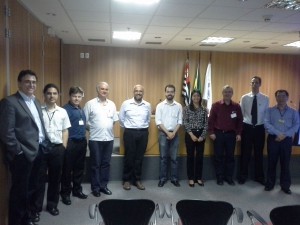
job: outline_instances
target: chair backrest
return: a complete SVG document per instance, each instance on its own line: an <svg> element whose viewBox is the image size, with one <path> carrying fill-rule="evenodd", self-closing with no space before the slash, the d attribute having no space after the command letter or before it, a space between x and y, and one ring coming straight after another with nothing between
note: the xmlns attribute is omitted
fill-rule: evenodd
<svg viewBox="0 0 300 225"><path fill-rule="evenodd" d="M119 199L108 199L103 201L99 203L99 210L105 225L146 225L148 224L155 209L155 204L152 200L144 199L125 200Z"/></svg>
<svg viewBox="0 0 300 225"><path fill-rule="evenodd" d="M277 207L271 210L270 214L270 218L273 224L274 225L299 225L300 223L300 205L291 205L289 206L285 206Z"/></svg>
<svg viewBox="0 0 300 225"><path fill-rule="evenodd" d="M206 225L210 224L217 225L227 225L227 224L233 213L234 208L231 204L227 202L217 201L213 201L191 200L180 200L176 205L176 209L181 221L183 225Z"/></svg>

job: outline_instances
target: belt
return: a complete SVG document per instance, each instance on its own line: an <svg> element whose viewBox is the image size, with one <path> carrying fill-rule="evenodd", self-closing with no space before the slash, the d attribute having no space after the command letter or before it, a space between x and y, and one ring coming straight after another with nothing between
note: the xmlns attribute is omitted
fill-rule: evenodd
<svg viewBox="0 0 300 225"><path fill-rule="evenodd" d="M264 125L265 124L255 125L244 123L245 126L254 128L263 127Z"/></svg>
<svg viewBox="0 0 300 225"><path fill-rule="evenodd" d="M148 131L148 128L125 128L126 130L135 131Z"/></svg>
<svg viewBox="0 0 300 225"><path fill-rule="evenodd" d="M58 147L64 145L61 143L59 144L53 144L54 147Z"/></svg>
<svg viewBox="0 0 300 225"><path fill-rule="evenodd" d="M79 142L86 141L86 138L81 138L77 139L75 138L71 138L68 140L75 142Z"/></svg>
<svg viewBox="0 0 300 225"><path fill-rule="evenodd" d="M204 129L191 129L192 132L199 132Z"/></svg>
<svg viewBox="0 0 300 225"><path fill-rule="evenodd" d="M216 132L227 133L235 133L235 131L233 130L227 130L215 129Z"/></svg>

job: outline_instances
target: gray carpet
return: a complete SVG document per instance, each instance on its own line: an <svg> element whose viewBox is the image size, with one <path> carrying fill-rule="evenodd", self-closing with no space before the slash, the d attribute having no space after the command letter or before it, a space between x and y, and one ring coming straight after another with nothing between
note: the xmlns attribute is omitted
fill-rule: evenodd
<svg viewBox="0 0 300 225"><path fill-rule="evenodd" d="M84 192L89 194L88 199L82 200L77 198L71 197L72 205L67 206L60 202L58 207L60 211L60 216L51 216L48 212L44 211L41 214L41 221L37 224L42 225L96 225L95 221L90 219L88 213L89 204L97 203L104 199L112 199L116 198L127 199L143 199L151 199L157 203L172 203L174 207L177 201L184 199L218 200L230 202L235 207L240 207L244 214L244 220L243 225L250 225L250 220L246 215L246 211L249 209L254 209L262 215L265 220L270 221L268 216L271 209L277 206L296 204L300 204L300 180L294 180L291 189L293 193L289 195L284 194L280 189L279 185L276 185L274 190L270 192L264 191L264 187L256 182L250 181L243 185L236 184L235 186L230 186L226 183L222 186L218 186L214 180L205 181L205 187L196 186L193 188L189 187L186 180L181 181L181 187L175 187L169 182L162 188L157 187L158 180L148 180L143 182L146 188L146 191L141 191L134 187L129 191L122 190L121 181L113 181L109 183L109 187L113 194L109 196L103 194L98 198L94 197L90 192L90 184L84 184ZM171 220L165 216L164 218L158 220L158 225L171 225ZM178 217L176 213L175 214L176 222Z"/></svg>

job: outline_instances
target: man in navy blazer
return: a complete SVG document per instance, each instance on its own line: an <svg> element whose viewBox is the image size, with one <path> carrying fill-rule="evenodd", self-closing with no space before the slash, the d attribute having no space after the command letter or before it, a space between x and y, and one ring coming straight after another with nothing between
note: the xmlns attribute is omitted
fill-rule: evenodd
<svg viewBox="0 0 300 225"><path fill-rule="evenodd" d="M3 145L10 172L11 172L11 186L9 200L9 206L8 225L33 225L35 224L30 218L28 206L28 188L32 166L39 149L39 145L45 138L45 131L40 104L35 98L34 93L36 89L37 77L33 71L29 70L22 70L18 76L18 90L16 93L1 100L0 105L0 139Z"/></svg>

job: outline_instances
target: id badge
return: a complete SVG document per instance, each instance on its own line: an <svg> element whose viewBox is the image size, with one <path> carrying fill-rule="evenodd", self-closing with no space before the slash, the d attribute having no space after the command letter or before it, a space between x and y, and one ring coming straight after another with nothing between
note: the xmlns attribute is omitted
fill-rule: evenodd
<svg viewBox="0 0 300 225"><path fill-rule="evenodd" d="M231 118L236 118L237 116L238 115L234 112L235 113L231 113Z"/></svg>
<svg viewBox="0 0 300 225"><path fill-rule="evenodd" d="M80 120L79 121L79 125L84 125L84 123L82 119Z"/></svg>
<svg viewBox="0 0 300 225"><path fill-rule="evenodd" d="M284 124L286 122L282 119L279 119L278 122Z"/></svg>

